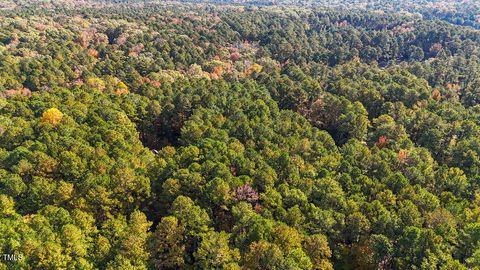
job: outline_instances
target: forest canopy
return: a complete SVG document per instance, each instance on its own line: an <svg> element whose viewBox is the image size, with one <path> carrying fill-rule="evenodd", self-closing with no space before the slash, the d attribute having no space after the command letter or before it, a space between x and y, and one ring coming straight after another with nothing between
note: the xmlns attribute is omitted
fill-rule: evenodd
<svg viewBox="0 0 480 270"><path fill-rule="evenodd" d="M63 1L9 0L0 2L0 253L0 269L269 269L273 270L388 269L480 269L480 7L476 1L411 1L259 0L163 1L105 0Z"/></svg>

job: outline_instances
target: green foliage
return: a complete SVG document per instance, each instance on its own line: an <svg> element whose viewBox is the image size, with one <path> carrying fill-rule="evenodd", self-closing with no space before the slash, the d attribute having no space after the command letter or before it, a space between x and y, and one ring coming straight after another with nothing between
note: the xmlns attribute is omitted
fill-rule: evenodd
<svg viewBox="0 0 480 270"><path fill-rule="evenodd" d="M144 1L61 1L2 1L0 10L0 41L0 254L22 255L21 261L0 261L0 269L291 269L319 270L346 269L480 269L480 112L479 107L480 45L476 2L453 3L442 1L371 1L365 6L363 0L341 1L276 1L287 5L280 7L261 1L238 0L236 5L198 5ZM351 9L363 5L365 10Z"/></svg>

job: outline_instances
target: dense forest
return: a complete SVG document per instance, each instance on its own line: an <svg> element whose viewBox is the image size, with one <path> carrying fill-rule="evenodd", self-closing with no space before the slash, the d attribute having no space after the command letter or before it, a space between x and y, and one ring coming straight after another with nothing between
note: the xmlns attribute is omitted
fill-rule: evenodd
<svg viewBox="0 0 480 270"><path fill-rule="evenodd" d="M92 1L5 0L0 2L0 251L0 269L144 269L313 270L422 269L455 270L480 269L480 7L477 1L256 0L164 1L114 0Z"/></svg>

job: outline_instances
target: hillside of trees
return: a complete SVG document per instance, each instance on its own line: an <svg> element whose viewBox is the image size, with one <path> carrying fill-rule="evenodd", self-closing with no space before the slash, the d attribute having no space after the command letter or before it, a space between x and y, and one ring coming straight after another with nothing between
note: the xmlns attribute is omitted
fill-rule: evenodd
<svg viewBox="0 0 480 270"><path fill-rule="evenodd" d="M480 269L480 53L479 6L475 1L386 1L370 1L361 9L356 1L273 1L269 4L246 1L99 1L45 1L24 0L0 2L0 254L13 254L16 259L0 258L0 269L145 269L312 270L425 269L452 270Z"/></svg>

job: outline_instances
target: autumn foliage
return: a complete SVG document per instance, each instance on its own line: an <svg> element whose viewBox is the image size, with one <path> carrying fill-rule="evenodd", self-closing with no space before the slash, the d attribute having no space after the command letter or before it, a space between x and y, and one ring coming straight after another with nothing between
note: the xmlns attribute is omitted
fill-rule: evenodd
<svg viewBox="0 0 480 270"><path fill-rule="evenodd" d="M434 89L432 92L432 98L437 101L439 101L441 98L441 93L438 89Z"/></svg>
<svg viewBox="0 0 480 270"><path fill-rule="evenodd" d="M253 64L245 70L245 76L249 76L255 73L260 73L262 71L263 67L260 65L256 63Z"/></svg>
<svg viewBox="0 0 480 270"><path fill-rule="evenodd" d="M43 113L41 118L41 122L46 123L47 123L54 126L59 124L62 121L63 117L63 113L59 110L56 108L50 108Z"/></svg>
<svg viewBox="0 0 480 270"><path fill-rule="evenodd" d="M117 85L115 92L116 95L121 96L119 95L124 95L129 93L129 90L126 84L120 81Z"/></svg>
<svg viewBox="0 0 480 270"><path fill-rule="evenodd" d="M0 0L0 251L6 254L22 254L22 260L8 261L0 254L0 269L217 270L374 270L432 269L439 270L480 270L480 43L479 4L474 0L348 0L191 0L187 1L135 0Z"/></svg>
<svg viewBox="0 0 480 270"><path fill-rule="evenodd" d="M379 137L377 142L376 145L380 148L384 147L388 142L388 141L387 137L382 135L382 136Z"/></svg>
<svg viewBox="0 0 480 270"><path fill-rule="evenodd" d="M409 154L408 150L404 149L400 149L398 153L398 160L401 162L405 162L407 159Z"/></svg>

